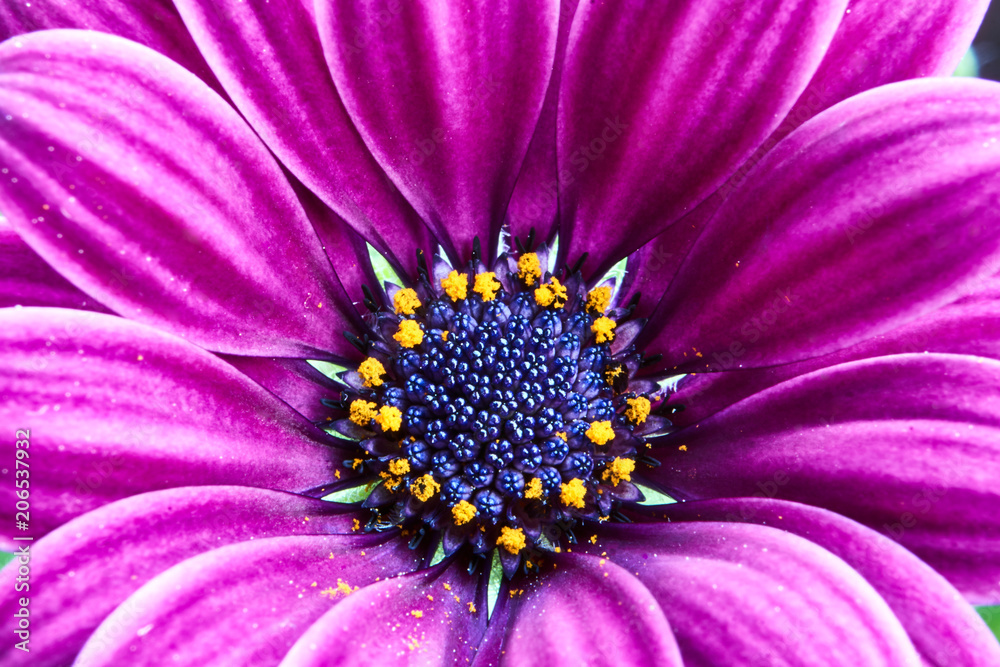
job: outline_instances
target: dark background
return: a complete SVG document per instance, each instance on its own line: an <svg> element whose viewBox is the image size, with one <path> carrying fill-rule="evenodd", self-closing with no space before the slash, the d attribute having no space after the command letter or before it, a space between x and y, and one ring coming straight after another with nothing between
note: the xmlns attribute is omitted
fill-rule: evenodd
<svg viewBox="0 0 1000 667"><path fill-rule="evenodd" d="M994 0L991 4L983 23L973 42L973 49L979 63L979 76L995 80L1000 80L1000 0Z"/></svg>

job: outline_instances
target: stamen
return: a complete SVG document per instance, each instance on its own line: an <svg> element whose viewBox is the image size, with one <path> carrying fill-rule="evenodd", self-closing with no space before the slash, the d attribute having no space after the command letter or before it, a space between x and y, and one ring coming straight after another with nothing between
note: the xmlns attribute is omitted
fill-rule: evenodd
<svg viewBox="0 0 1000 667"><path fill-rule="evenodd" d="M536 253L525 253L520 256L517 263L518 269L518 275L528 287L532 287L542 274L540 263Z"/></svg>
<svg viewBox="0 0 1000 667"><path fill-rule="evenodd" d="M534 292L535 302L544 307L553 306L556 308L563 308L566 303L568 294L566 286L560 284L559 280L553 277L550 283L540 285Z"/></svg>
<svg viewBox="0 0 1000 667"><path fill-rule="evenodd" d="M416 291L410 288L405 288L400 290L393 296L393 302L396 315L414 315L417 308L420 308L422 304L417 295Z"/></svg>
<svg viewBox="0 0 1000 667"><path fill-rule="evenodd" d="M464 500L460 501L452 507L452 514L455 524L458 526L464 525L470 522L476 515L479 511L472 504Z"/></svg>
<svg viewBox="0 0 1000 667"><path fill-rule="evenodd" d="M648 415L650 414L651 404L648 398L641 396L627 399L628 408L625 413L626 418L634 424L639 425L645 422Z"/></svg>
<svg viewBox="0 0 1000 667"><path fill-rule="evenodd" d="M615 321L607 317L603 316L594 321L590 328L592 332L596 334L596 343L603 343L608 342L614 339L614 335L613 331L617 325Z"/></svg>
<svg viewBox="0 0 1000 667"><path fill-rule="evenodd" d="M635 463L632 459L616 457L608 466L602 475L602 479L606 481L610 479L613 485L617 486L621 480L630 481L631 479L630 474L635 470Z"/></svg>
<svg viewBox="0 0 1000 667"><path fill-rule="evenodd" d="M447 295L455 302L467 298L468 284L468 277L464 274L460 274L456 271L452 270L447 277L441 280L441 285Z"/></svg>
<svg viewBox="0 0 1000 667"><path fill-rule="evenodd" d="M402 476L410 472L410 464L408 460L404 458L397 458L389 462L389 470L392 475Z"/></svg>
<svg viewBox="0 0 1000 667"><path fill-rule="evenodd" d="M374 417L375 422L379 424L383 431L399 431L402 421L402 414L400 410L391 406L382 406L378 415Z"/></svg>
<svg viewBox="0 0 1000 667"><path fill-rule="evenodd" d="M560 498L566 507L574 507L578 509L583 509L585 505L584 500L586 493L586 488L582 480L578 478L573 478L567 483L561 484L561 489Z"/></svg>
<svg viewBox="0 0 1000 667"><path fill-rule="evenodd" d="M425 474L415 480L409 487L412 495L422 502L426 502L440 491L440 485L434 480L433 476L429 474Z"/></svg>
<svg viewBox="0 0 1000 667"><path fill-rule="evenodd" d="M419 324L414 320L401 320L397 332L393 337L403 348L413 348L420 344L423 340L424 334Z"/></svg>
<svg viewBox="0 0 1000 667"><path fill-rule="evenodd" d="M530 499L541 499L543 496L543 487L542 480L537 477L533 477L529 482L524 493L525 498Z"/></svg>
<svg viewBox="0 0 1000 667"><path fill-rule="evenodd" d="M596 421L591 423L585 434L591 441L598 445L604 445L615 438L615 434L612 425L610 421Z"/></svg>
<svg viewBox="0 0 1000 667"><path fill-rule="evenodd" d="M380 387L383 383L381 376L387 373L382 363L377 358L369 357L359 365L358 372L362 377L365 387Z"/></svg>
<svg viewBox="0 0 1000 667"><path fill-rule="evenodd" d="M610 286L599 286L590 291L587 295L586 310L592 314L603 315L609 306L612 292Z"/></svg>
<svg viewBox="0 0 1000 667"><path fill-rule="evenodd" d="M502 287L499 281L497 281L494 272L484 272L476 275L473 291L477 293L482 297L483 301L491 301L495 299L497 293Z"/></svg>
<svg viewBox="0 0 1000 667"><path fill-rule="evenodd" d="M373 402L366 401L362 399L356 399L351 403L349 419L359 426L365 427L369 425L371 421L377 414L376 408L377 404Z"/></svg>
<svg viewBox="0 0 1000 667"><path fill-rule="evenodd" d="M501 533L497 540L497 546L501 546L507 550L511 554L516 555L525 548L526 544L524 531L520 528L513 528L505 526L501 528Z"/></svg>

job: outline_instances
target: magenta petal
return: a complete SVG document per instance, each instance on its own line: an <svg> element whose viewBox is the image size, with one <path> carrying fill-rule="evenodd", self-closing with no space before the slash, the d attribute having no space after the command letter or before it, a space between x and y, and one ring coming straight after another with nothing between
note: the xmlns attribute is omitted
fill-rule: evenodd
<svg viewBox="0 0 1000 667"><path fill-rule="evenodd" d="M553 667L592 664L615 664L639 666L680 666L684 664L669 624L656 599L644 585L627 571L606 560L591 556L570 554L557 557L555 571L546 573L526 583L522 592L512 601L503 652L504 664L514 667L544 665Z"/></svg>
<svg viewBox="0 0 1000 667"><path fill-rule="evenodd" d="M64 28L93 30L118 35L152 48L183 66L221 93L221 87L192 40L172 3L168 0L92 0L68 3L51 0L40 2L7 2L0 4L0 41L19 34L43 30Z"/></svg>
<svg viewBox="0 0 1000 667"><path fill-rule="evenodd" d="M0 206L24 240L68 280L122 315L158 326L215 351L257 355L302 356L349 347L337 333L351 326L345 313L354 313L307 218L275 160L234 111L195 77L155 52L113 36L77 31L47 31L17 38L0 46L0 87L4 92L3 111L14 119L0 126L0 139L10 176L0 180Z"/></svg>
<svg viewBox="0 0 1000 667"><path fill-rule="evenodd" d="M324 399L338 400L345 387L334 382L303 360L299 359L266 358L258 357L243 357L219 355L242 373L273 393L306 418L315 423L323 420L331 414L331 409L326 407L320 402Z"/></svg>
<svg viewBox="0 0 1000 667"><path fill-rule="evenodd" d="M352 594L313 624L301 637L281 663L283 667L355 666L409 664L469 664L486 629L485 592L476 588L477 578L469 577L462 566L457 565L446 569L436 568L375 583Z"/></svg>
<svg viewBox="0 0 1000 667"><path fill-rule="evenodd" d="M609 528L595 547L585 546L590 551L607 552L607 558L634 575L648 587L666 613L686 666L779 664L791 666L840 665L919 666L921 662L903 627L877 592L844 561L804 539L770 527L732 523L703 523L646 524Z"/></svg>
<svg viewBox="0 0 1000 667"><path fill-rule="evenodd" d="M177 5L196 42L230 94L238 109L280 160L313 192L385 255L416 276L416 248L431 249L432 245L427 228L375 161L355 129L334 86L324 58L311 3L298 0L247 2L204 0L180 0ZM370 27L367 22L357 27ZM375 20L374 14L365 18Z"/></svg>
<svg viewBox="0 0 1000 667"><path fill-rule="evenodd" d="M564 243L570 261L589 251L588 269L605 268L632 252L713 192L771 134L812 77L835 30L847 0L819 3L796 0L770 0L737 10L726 2L691 1L615 4L590 3L577 9L570 36L559 106L558 149Z"/></svg>
<svg viewBox="0 0 1000 667"><path fill-rule="evenodd" d="M0 407L3 422L30 430L32 507L37 513L31 525L39 534L100 505L141 492L177 486L231 484L295 491L303 491L331 481L341 458L329 444L332 440L279 400L226 363L183 340L117 317L72 310L26 308L0 310L0 394L6 398ZM7 517L15 510L12 484L0 489Z"/></svg>
<svg viewBox="0 0 1000 667"><path fill-rule="evenodd" d="M383 169L441 239L450 241L453 259L469 259L473 237L478 235L487 251L491 251L539 116L551 73L558 25L558 3L541 0L521 0L501 6L474 0L456 2L337 2L317 4L317 20L325 54L336 86L353 121Z"/></svg>
<svg viewBox="0 0 1000 667"><path fill-rule="evenodd" d="M653 473L657 480L689 498L767 495L827 508L849 517L895 539L939 571L974 604L1000 603L1000 487L1000 361L957 355L923 354L885 357L836 366L789 380L736 404L697 424L670 436L670 447L660 450L664 465Z"/></svg>
<svg viewBox="0 0 1000 667"><path fill-rule="evenodd" d="M352 514L344 513L343 506L278 492L238 487L209 486L164 490L121 500L74 519L30 546L32 636L30 654L24 654L6 642L0 649L0 661L5 665L68 665L93 631L111 611L153 577L192 556L233 543L270 537L318 532L350 533ZM9 619L18 606L15 597L0 598L0 610ZM16 568L6 568L0 576L6 590L13 590ZM133 614L141 609L133 604L127 607Z"/></svg>
<svg viewBox="0 0 1000 667"><path fill-rule="evenodd" d="M85 667L128 665L134 667L162 665L166 655L173 664L260 667L276 665L317 618L372 582L413 570L418 560L398 536L350 535L310 535L258 539L220 548L182 562L149 582L108 616L83 648L74 665Z"/></svg>
<svg viewBox="0 0 1000 667"><path fill-rule="evenodd" d="M81 309L99 312L110 312L98 302L76 288L55 271L28 246L0 216L0 307L16 306L48 306Z"/></svg>
<svg viewBox="0 0 1000 667"><path fill-rule="evenodd" d="M997 259L995 190L1000 186L1000 146L993 141L1000 130L1000 86L991 82L952 79L910 81L873 90L830 109L797 130L765 157L741 187L724 203L687 257L654 317L662 323L649 346L683 369L699 370L768 365L821 355L889 330L962 295L979 270Z"/></svg>
<svg viewBox="0 0 1000 667"><path fill-rule="evenodd" d="M737 521L770 525L803 537L833 553L861 574L886 601L902 624L926 664L946 667L1000 665L1000 645L977 613L944 578L908 551L891 540L846 518L822 509L782 501L759 498L734 498L677 504L667 508L665 514L672 521Z"/></svg>

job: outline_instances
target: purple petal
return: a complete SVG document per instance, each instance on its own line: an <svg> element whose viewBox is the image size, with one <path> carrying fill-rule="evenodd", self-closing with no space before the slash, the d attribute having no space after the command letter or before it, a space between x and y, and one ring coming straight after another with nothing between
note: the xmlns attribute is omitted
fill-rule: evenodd
<svg viewBox="0 0 1000 667"><path fill-rule="evenodd" d="M350 347L335 333L351 326L343 313L353 313L307 218L272 156L234 111L195 77L155 52L113 36L77 31L48 31L19 37L0 46L0 87L4 92L4 112L13 118L0 127L9 175L0 181L0 204L24 241L71 282L122 315L177 333L209 349L237 354L303 356Z"/></svg>
<svg viewBox="0 0 1000 667"><path fill-rule="evenodd" d="M474 235L491 251L541 110L552 68L558 25L558 8L555 2L523 0L501 7L489 3L466 0L445 5L438 2L352 2L318 3L316 19L330 71L350 116L376 159L414 208L451 247L452 259L468 260Z"/></svg>
<svg viewBox="0 0 1000 667"><path fill-rule="evenodd" d="M174 664L260 667L276 665L316 619L357 592L353 589L412 570L418 561L398 536L350 535L310 535L251 540L218 549L184 561L151 581L109 615L83 648L75 664L80 667L127 665L138 667L162 665L166 654Z"/></svg>
<svg viewBox="0 0 1000 667"><path fill-rule="evenodd" d="M110 312L94 299L80 291L56 272L30 248L0 216L0 307L19 305L24 306L49 306L82 309L105 313Z"/></svg>
<svg viewBox="0 0 1000 667"><path fill-rule="evenodd" d="M902 624L926 664L948 667L1000 664L1000 645L977 613L945 579L912 554L889 539L848 519L822 509L782 501L760 498L734 498L677 504L665 509L663 518L673 521L736 521L770 525L803 537L833 553L861 574L886 601Z"/></svg>
<svg viewBox="0 0 1000 667"><path fill-rule="evenodd" d="M651 475L680 495L695 498L765 495L823 507L850 517L896 540L939 571L974 604L1000 603L1000 517L995 510L1000 504L1000 398L1000 362L958 355L922 354L878 358L825 369L784 382L669 437L659 455L665 464Z"/></svg>
<svg viewBox="0 0 1000 667"><path fill-rule="evenodd" d="M682 369L719 370L733 357L739 367L763 366L820 355L894 328L962 295L984 265L997 262L994 193L999 181L1000 147L991 140L1000 130L1000 86L991 82L952 79L911 81L868 92L830 109L797 130L765 157L746 181L724 204L695 244L654 316L656 335L648 347Z"/></svg>
<svg viewBox="0 0 1000 667"><path fill-rule="evenodd" d="M884 600L861 576L839 558L804 539L766 526L706 522L688 523L638 524L603 529L604 537L595 546L581 545L581 550L607 552L607 558L634 575L648 587L666 614L687 666L766 664L801 665L921 665L920 660L906 633Z"/></svg>
<svg viewBox="0 0 1000 667"><path fill-rule="evenodd" d="M590 253L587 269L604 269L632 252L713 192L771 134L812 77L835 30L846 2L808 3L797 0L769 0L750 9L731 7L729 3L691 1L629 4L623 6L592 2L577 10L571 32L559 105L559 171L564 195L560 201L565 252L572 262L584 252Z"/></svg>
<svg viewBox="0 0 1000 667"><path fill-rule="evenodd" d="M306 667L403 664L467 664L473 656L486 629L485 593L476 587L476 579L467 575L463 567L455 566L445 569L437 568L382 581L366 587L348 597L319 619L301 637L282 662L282 666Z"/></svg>
<svg viewBox="0 0 1000 667"><path fill-rule="evenodd" d="M180 0L177 6L197 43L242 114L290 171L359 233L390 259L416 276L416 248L432 249L432 242L425 225L375 161L355 129L334 86L322 50L311 3L289 0L252 3L208 0ZM374 12L354 29L378 29Z"/></svg>
<svg viewBox="0 0 1000 667"><path fill-rule="evenodd" d="M249 539L254 546L263 538L319 532L350 533L352 514L344 513L344 506L277 492L238 487L207 487L173 489L144 494L113 503L77 518L30 545L32 652L26 655L7 642L0 650L0 660L6 665L68 665L90 635L111 611L156 575L197 554ZM18 607L15 596L0 597L0 610L8 620ZM6 590L14 590L15 568L6 568L0 576ZM135 604L125 605L132 614L154 611Z"/></svg>
<svg viewBox="0 0 1000 667"><path fill-rule="evenodd" d="M312 422L324 421L330 416L331 410L320 403L322 399L338 400L344 387L334 382L301 359L291 359L252 357L239 357L222 355L222 358L257 383L270 391Z"/></svg>
<svg viewBox="0 0 1000 667"><path fill-rule="evenodd" d="M504 648L504 663L517 667L543 664L553 666L595 664L615 664L664 666L684 664L664 611L647 588L631 574L605 559L589 556L568 554L557 557L553 562L555 570L528 581L512 601Z"/></svg>
<svg viewBox="0 0 1000 667"><path fill-rule="evenodd" d="M175 8L169 0L130 0L126 2L111 0L90 0L84 2L62 3L53 1L4 3L0 6L0 41L19 34L43 30L66 28L86 29L114 34L144 45L168 57L193 73L219 92L221 87L208 65L198 51Z"/></svg>
<svg viewBox="0 0 1000 667"><path fill-rule="evenodd" d="M306 490L331 481L343 455L328 445L331 439L230 365L180 339L118 317L71 310L26 308L0 310L0 394L8 398L0 407L5 422L30 431L32 509L37 512L31 526L41 533L102 504L138 493L177 486L231 484L296 491ZM1 487L6 516L14 512L13 487Z"/></svg>

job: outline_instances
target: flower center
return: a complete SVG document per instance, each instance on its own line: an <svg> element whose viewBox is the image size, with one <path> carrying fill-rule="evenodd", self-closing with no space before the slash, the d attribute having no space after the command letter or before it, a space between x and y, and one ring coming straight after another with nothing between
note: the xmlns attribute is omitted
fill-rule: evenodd
<svg viewBox="0 0 1000 667"><path fill-rule="evenodd" d="M643 360L631 344L642 325L637 320L624 324L632 308L611 308L612 287L609 283L588 290L578 272L561 271L562 278L543 272L541 253L523 252L516 261L503 255L489 272L476 258L463 270L453 269L437 258L432 275L425 266L415 287L387 289L394 310L374 312L364 348L368 357L346 379L354 390L341 402L350 414L340 431L353 432L360 445L359 457L346 463L378 485L364 503L374 512L369 530L400 526L415 531L417 542L428 533L436 537L447 556L467 546L474 555L497 549L508 574L522 564L531 567L534 553L559 550L578 523L616 518L620 505L643 498L631 479L637 463L656 465L655 460L638 454L646 445L642 435L653 405L648 395L655 383L633 379Z"/></svg>

